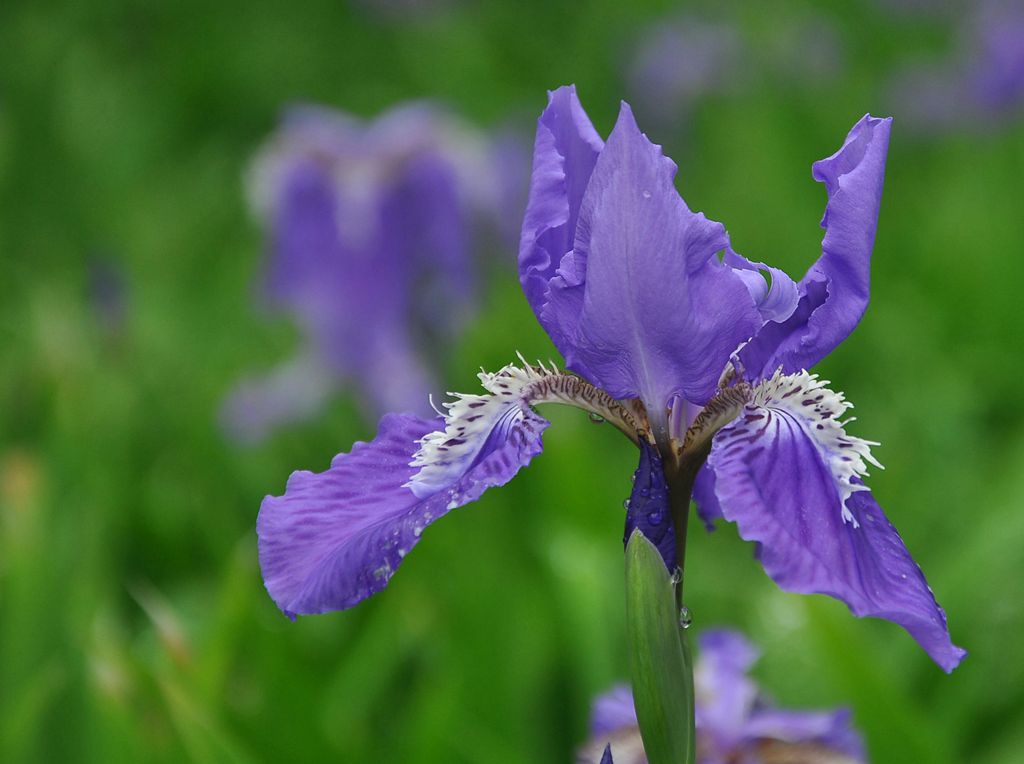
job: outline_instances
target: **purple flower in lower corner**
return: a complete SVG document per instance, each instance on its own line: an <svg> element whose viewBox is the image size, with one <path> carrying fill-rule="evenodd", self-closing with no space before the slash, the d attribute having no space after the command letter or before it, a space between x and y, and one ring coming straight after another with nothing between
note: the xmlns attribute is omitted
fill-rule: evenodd
<svg viewBox="0 0 1024 764"><path fill-rule="evenodd" d="M327 472L294 472L283 496L265 498L258 522L261 567L269 593L285 613L316 613L346 608L382 589L429 523L509 480L540 451L547 421L534 410L536 404L559 403L575 406L608 420L661 464L658 481L652 460L638 470L632 501L697 472L694 496L705 521L721 518L736 523L743 538L756 542L765 571L786 591L826 594L844 601L856 615L884 618L902 625L943 669L952 670L965 653L951 642L944 615L917 565L865 485L871 443L846 433L848 403L809 370L855 328L867 306L869 265L881 196L890 122L867 116L856 123L838 152L812 166L828 195L821 255L798 283L777 269L747 260L732 249L724 226L690 210L673 185L676 166L641 133L626 103L606 143L598 136L571 87L555 90L538 122L531 187L520 246L520 280L527 299L572 372L524 364L480 375L485 394L456 396L441 419L395 414L383 418L376 438L336 457ZM672 554L665 537L661 553Z"/></svg>
<svg viewBox="0 0 1024 764"><path fill-rule="evenodd" d="M694 674L698 764L768 764L790 762L809 764L858 764L865 761L862 739L850 724L850 712L846 709L831 711L800 711L780 709L772 704L747 674L759 656L757 650L738 632L712 629L702 634L699 640L700 651ZM614 760L615 764L647 764L630 688L621 684L595 700L591 721L591 741L578 752L577 764L596 764Z"/></svg>
<svg viewBox="0 0 1024 764"><path fill-rule="evenodd" d="M339 387L353 388L366 408L378 415L393 408L430 411L422 392L434 383L435 367L428 359L455 338L472 312L476 285L473 244L483 219L496 219L502 191L490 146L480 134L436 106L419 103L398 106L368 124L325 108L306 106L287 111L281 126L256 159L248 176L252 205L267 228L269 260L263 290L271 307L291 315L302 331L303 347L291 361L242 382L226 403L222 415L227 431L244 440L257 440L282 423L312 417Z"/></svg>

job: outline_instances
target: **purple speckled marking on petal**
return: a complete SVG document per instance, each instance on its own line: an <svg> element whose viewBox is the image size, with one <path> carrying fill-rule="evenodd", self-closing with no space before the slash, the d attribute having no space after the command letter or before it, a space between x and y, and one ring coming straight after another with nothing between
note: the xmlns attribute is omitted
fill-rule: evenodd
<svg viewBox="0 0 1024 764"><path fill-rule="evenodd" d="M628 501L623 542L626 546L633 531L638 528L646 538L657 547L668 570L672 572L676 567L676 542L669 504L668 488L662 466L662 461L656 448L644 439L640 439L640 463L634 474L632 492Z"/></svg>
<svg viewBox="0 0 1024 764"><path fill-rule="evenodd" d="M371 443L355 443L350 453L337 455L327 471L316 474L304 471L293 473L282 497L269 496L263 501L257 522L260 565L269 594L287 615L319 613L348 608L384 588L406 554L417 544L425 527L451 510L477 499L489 487L505 484L542 449L541 436L548 422L529 410L522 419L509 429L503 442L491 444L490 449L451 484L426 497L419 497L404 485L417 469L409 465L420 438L442 426L441 420L427 420L411 415L390 414L382 418L377 436Z"/></svg>

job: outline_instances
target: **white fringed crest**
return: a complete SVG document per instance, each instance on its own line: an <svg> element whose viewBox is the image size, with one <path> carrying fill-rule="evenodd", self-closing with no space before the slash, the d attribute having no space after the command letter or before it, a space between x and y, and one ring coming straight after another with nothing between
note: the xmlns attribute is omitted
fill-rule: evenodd
<svg viewBox="0 0 1024 764"><path fill-rule="evenodd" d="M444 403L445 427L423 437L410 465L420 470L405 484L419 496L424 497L451 485L470 468L491 437L505 437L510 429L520 421L531 405L543 403L560 403L580 408L615 425L635 441L646 432L646 423L604 392L578 377L560 372L554 364L528 365L520 354L521 367L510 364L493 374L482 370L478 375L486 394L449 393L454 399Z"/></svg>
<svg viewBox="0 0 1024 764"><path fill-rule="evenodd" d="M754 387L749 407L755 407L787 413L803 424L804 430L817 446L835 481L841 502L843 520L860 526L846 505L847 500L854 492L868 489L863 483L852 481L868 475L868 464L885 469L872 455L870 448L880 444L848 435L843 428L856 418L840 419L852 406L841 393L829 390L828 381L806 371L785 375L779 368L773 376Z"/></svg>

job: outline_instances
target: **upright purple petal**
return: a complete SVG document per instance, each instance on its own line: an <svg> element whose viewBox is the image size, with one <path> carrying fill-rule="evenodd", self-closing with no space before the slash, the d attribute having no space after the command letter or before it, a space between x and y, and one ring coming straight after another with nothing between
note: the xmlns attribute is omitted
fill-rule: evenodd
<svg viewBox="0 0 1024 764"><path fill-rule="evenodd" d="M730 244L723 226L689 210L674 187L675 165L639 131L628 105L623 104L617 123L591 177L581 206L573 253L565 259L554 283L548 309L565 326L574 318L571 345L563 351L568 366L618 398L642 397L652 415L664 410L672 396L678 393L693 403L703 404L711 395L730 354L762 323L744 281L715 256ZM555 294L575 293L582 310L576 315L575 304L555 301Z"/></svg>
<svg viewBox="0 0 1024 764"><path fill-rule="evenodd" d="M431 493L415 492L407 485L420 468L410 465L422 439L443 425L442 420L427 420L411 415L386 415L381 421L377 437L370 443L355 443L350 453L337 455L327 471L317 474L303 471L292 474L283 497L266 496L257 519L260 565L268 592L286 615L321 613L350 607L384 588L407 553L417 544L425 527L449 511L477 499L489 487L505 484L541 450L541 435L548 423L527 408L522 415L490 439L463 472Z"/></svg>
<svg viewBox="0 0 1024 764"><path fill-rule="evenodd" d="M875 237L888 147L891 119L880 119L865 115L850 131L841 149L835 154L813 165L813 178L825 184L829 200L821 224L827 230L822 243L822 254L799 283L800 303L785 321L770 321L739 353L749 379L754 380L769 376L780 366L787 373L811 368L847 337L861 319L868 303L870 259Z"/></svg>
<svg viewBox="0 0 1024 764"><path fill-rule="evenodd" d="M648 540L657 547L668 570L672 572L677 568L675 535L670 511L668 488L658 450L644 439L640 439L640 461L633 478L633 487L627 506L624 540L626 546L634 530L639 529Z"/></svg>
<svg viewBox="0 0 1024 764"><path fill-rule="evenodd" d="M716 493L725 519L737 523L741 537L757 543L759 558L769 576L788 592L826 594L845 602L855 615L881 617L903 626L943 670L951 671L966 653L951 643L945 615L900 537L861 481L870 457L866 442L847 435L837 421L850 405L805 372L788 378L778 375L764 385L741 415L716 435L708 462L715 474Z"/></svg>
<svg viewBox="0 0 1024 764"><path fill-rule="evenodd" d="M566 337L572 326L572 316L563 311L551 314L544 311L549 299L549 283L555 276L563 257L572 249L580 206L597 158L604 145L578 100L574 86L564 86L549 93L549 104L538 121L529 196L523 224L519 253L520 280L527 299L554 343L564 355L568 347Z"/></svg>

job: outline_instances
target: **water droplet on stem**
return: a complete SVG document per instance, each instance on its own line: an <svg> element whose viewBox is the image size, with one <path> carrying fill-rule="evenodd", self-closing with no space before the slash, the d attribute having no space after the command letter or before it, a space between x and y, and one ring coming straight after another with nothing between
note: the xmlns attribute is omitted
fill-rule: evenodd
<svg viewBox="0 0 1024 764"><path fill-rule="evenodd" d="M679 614L679 624L682 629L688 629L692 624L693 618L691 612L687 606L684 605L680 607Z"/></svg>

